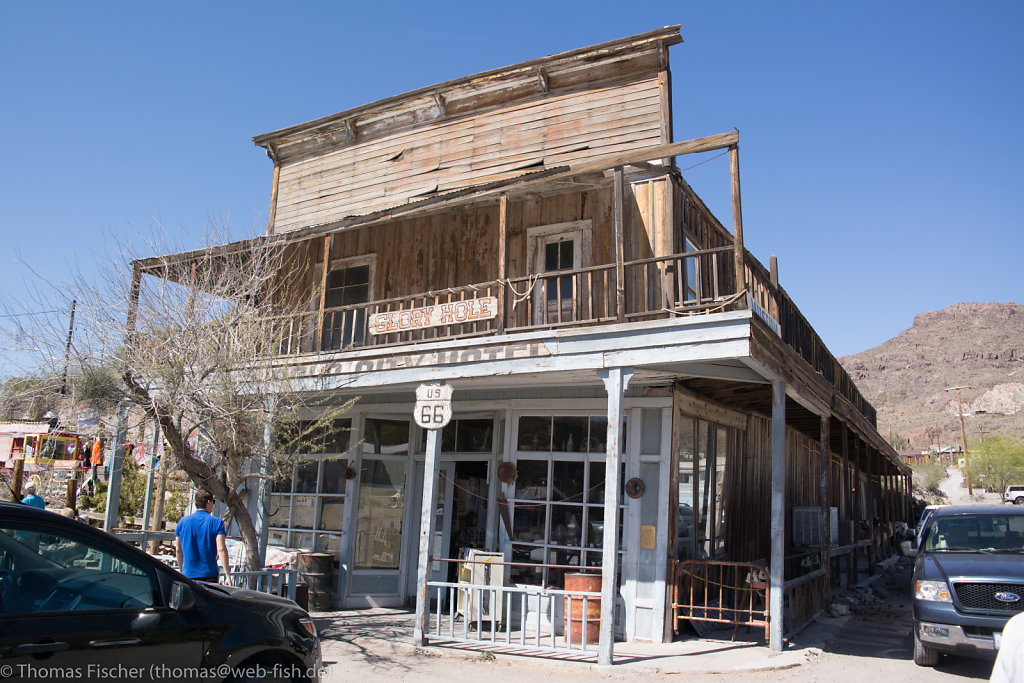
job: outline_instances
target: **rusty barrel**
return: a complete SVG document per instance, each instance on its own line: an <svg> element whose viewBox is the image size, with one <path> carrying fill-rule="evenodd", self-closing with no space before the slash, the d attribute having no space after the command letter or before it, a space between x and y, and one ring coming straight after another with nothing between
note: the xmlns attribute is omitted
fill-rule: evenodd
<svg viewBox="0 0 1024 683"><path fill-rule="evenodd" d="M296 560L298 575L298 583L308 585L308 602L310 611L330 611L333 601L333 572L332 567L334 558L333 554L309 552L299 554Z"/></svg>
<svg viewBox="0 0 1024 683"><path fill-rule="evenodd" d="M565 609L566 619L566 634L571 644L583 644L584 623L586 623L586 643L597 643L599 639L601 618L601 598L591 597L586 598L586 608L584 612L584 599L580 596L573 596L565 595L566 603ZM601 574L570 573L565 575L564 590L569 591L576 591L592 593L601 593L602 579Z"/></svg>

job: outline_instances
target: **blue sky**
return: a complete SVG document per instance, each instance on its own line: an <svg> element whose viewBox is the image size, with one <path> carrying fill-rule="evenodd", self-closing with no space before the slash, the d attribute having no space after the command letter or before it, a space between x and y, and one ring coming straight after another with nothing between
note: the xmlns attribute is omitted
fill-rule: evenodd
<svg viewBox="0 0 1024 683"><path fill-rule="evenodd" d="M3 138L0 293L17 301L35 275L18 263L19 255L43 276L101 260L112 241L137 239L161 225L181 247L198 247L209 221L228 222L239 239L265 229L273 166L251 137L429 84L679 23L685 42L671 49L675 140L739 129L745 241L759 261L778 256L781 282L836 356L872 348L911 326L915 314L964 301L1024 302L1020 157L1024 156L1021 74L1024 69L1024 2L700 2L690 1L461 3L82 2L8 2L0 3L0 77ZM727 156L685 173L726 225L731 226Z"/></svg>

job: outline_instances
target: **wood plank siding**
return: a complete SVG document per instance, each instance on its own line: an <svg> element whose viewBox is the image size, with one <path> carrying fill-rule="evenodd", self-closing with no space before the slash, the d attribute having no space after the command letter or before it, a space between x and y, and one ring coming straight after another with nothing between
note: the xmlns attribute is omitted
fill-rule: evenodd
<svg viewBox="0 0 1024 683"><path fill-rule="evenodd" d="M318 156L281 163L274 232L284 232L402 204L416 198L517 175L529 170L551 167L661 142L659 91L656 78L619 87L553 97L468 118L444 122L397 133Z"/></svg>
<svg viewBox="0 0 1024 683"><path fill-rule="evenodd" d="M682 41L675 26L649 33L460 79L360 107L312 122L253 138L275 160L271 233L284 233L402 205L418 199L541 170L669 142L671 106L668 100L666 46Z"/></svg>

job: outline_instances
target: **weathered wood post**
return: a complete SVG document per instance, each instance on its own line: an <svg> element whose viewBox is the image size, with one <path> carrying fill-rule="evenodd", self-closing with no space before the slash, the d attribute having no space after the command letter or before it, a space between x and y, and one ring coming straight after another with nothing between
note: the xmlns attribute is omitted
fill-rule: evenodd
<svg viewBox="0 0 1024 683"><path fill-rule="evenodd" d="M614 234L616 291L616 320L620 323L625 322L625 296L624 251L625 192L623 170L620 165L613 170L613 214Z"/></svg>
<svg viewBox="0 0 1024 683"><path fill-rule="evenodd" d="M785 443L785 382L774 382L772 387L771 446L771 536L769 574L770 585L769 598L769 646L772 651L781 652L784 646L783 637L784 631L783 614L785 547L785 497L786 487L785 466L786 462Z"/></svg>
<svg viewBox="0 0 1024 683"><path fill-rule="evenodd" d="M821 514L820 527L819 531L820 535L822 554L821 560L822 566L827 572L826 595L831 584L831 545L830 484L831 478L830 417L827 413L820 417L820 445L821 469L819 483Z"/></svg>
<svg viewBox="0 0 1024 683"><path fill-rule="evenodd" d="M616 578L618 563L618 508L619 504L622 424L623 416L623 395L634 372L630 369L618 367L597 372L602 379L608 396L606 456L603 542L602 553L601 617L599 637L598 664L605 666L612 665L613 659L615 599L617 592Z"/></svg>
<svg viewBox="0 0 1024 683"><path fill-rule="evenodd" d="M729 147L733 222L735 283L737 296L746 289L745 272L745 251L743 235L738 149L738 144L734 144ZM746 306L745 300L741 305Z"/></svg>
<svg viewBox="0 0 1024 683"><path fill-rule="evenodd" d="M508 251L507 247L508 235L508 194L502 194L499 199L498 246L498 279L500 284L498 290L498 312L496 324L496 330L498 334L502 334L505 328L506 314L506 288Z"/></svg>
<svg viewBox="0 0 1024 683"><path fill-rule="evenodd" d="M867 479L866 500L866 513L868 525L869 550L868 555L868 575L873 577L874 571L874 564L876 560L875 551L875 508L873 475L872 458L872 452L867 443L862 440L861 442L865 452L866 460L866 473Z"/></svg>

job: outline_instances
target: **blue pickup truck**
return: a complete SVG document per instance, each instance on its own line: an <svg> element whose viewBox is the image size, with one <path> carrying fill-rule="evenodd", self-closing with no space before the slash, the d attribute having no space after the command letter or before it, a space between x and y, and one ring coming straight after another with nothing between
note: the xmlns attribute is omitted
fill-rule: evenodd
<svg viewBox="0 0 1024 683"><path fill-rule="evenodd" d="M922 666L936 666L942 653L967 656L994 658L1000 646L1003 627L1011 617L1024 610L1024 507L952 506L935 510L926 523L916 555L913 577L914 601L914 662Z"/></svg>

